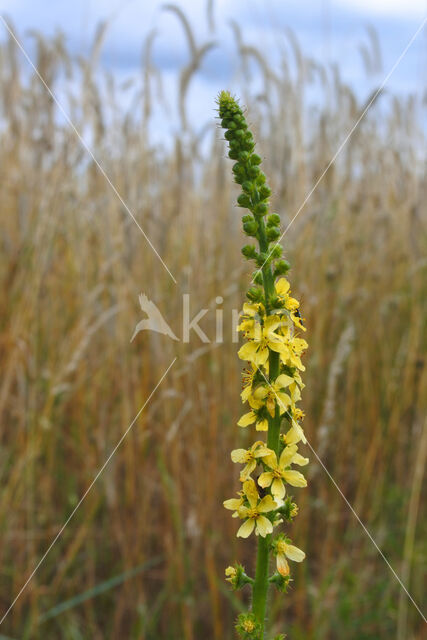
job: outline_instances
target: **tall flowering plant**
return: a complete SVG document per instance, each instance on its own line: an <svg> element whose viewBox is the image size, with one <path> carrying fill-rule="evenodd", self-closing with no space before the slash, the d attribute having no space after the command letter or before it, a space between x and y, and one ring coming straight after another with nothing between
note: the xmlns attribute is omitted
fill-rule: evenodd
<svg viewBox="0 0 427 640"><path fill-rule="evenodd" d="M254 261L256 267L238 328L246 340L237 355L248 364L244 374L242 402L249 405L237 424L242 428L251 428L258 432L256 441L247 449L237 449L231 452L232 462L241 465L240 474L241 488L236 497L225 501L224 505L240 523L236 536L246 538L253 534L259 538L254 578L247 575L243 566L236 564L226 569L226 578L236 590L249 584L252 591L252 611L239 615L236 627L240 637L247 640L263 640L267 610L267 595L271 583L280 591L286 592L290 579L289 561L302 562L306 555L280 529L292 522L299 509L287 492L289 487L304 487L308 484L303 474L296 467L304 467L309 461L298 452L299 444L307 442L301 424L304 414L297 406L304 385L300 377L305 368L300 358L308 345L301 335L305 329L299 310L299 303L292 295L286 275L291 265L281 257L283 248L276 243L280 235L280 216L269 212L270 189L260 168L261 158L254 152L255 143L241 107L228 92L222 91L218 99L218 110L229 146L229 157L236 161L232 169L235 180L243 189L237 199L239 206L249 211L242 219L244 233L257 241L242 247L244 258ZM274 569L270 574L270 557L275 558ZM262 431L267 439L260 439Z"/></svg>

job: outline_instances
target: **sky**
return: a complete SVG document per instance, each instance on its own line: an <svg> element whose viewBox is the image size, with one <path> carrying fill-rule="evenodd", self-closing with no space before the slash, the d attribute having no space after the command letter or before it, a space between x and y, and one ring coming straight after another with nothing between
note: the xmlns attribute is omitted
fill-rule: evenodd
<svg viewBox="0 0 427 640"><path fill-rule="evenodd" d="M202 67L191 83L190 101L194 106L194 117L207 110L211 113L213 98L221 88L229 88L236 67L235 45L229 23L232 18L240 25L245 42L260 46L272 65L276 64L275 52L286 41L285 28L291 28L304 51L324 65L338 61L343 79L353 87L363 100L381 83L427 15L427 0L215 0L214 9L215 32L210 32L206 12L207 0L176 0L178 4L190 18L198 45L214 38L217 46L205 57ZM180 70L189 60L188 44L176 15L162 8L167 0L36 0L0 0L0 12L9 19L31 57L33 43L27 32L32 28L50 36L58 30L64 32L69 48L76 54L84 54L89 50L97 25L102 20L110 20L102 51L101 64L121 80L138 75L144 39L151 29L155 28L157 33L153 50L153 60L164 76L167 91L172 95L176 90ZM389 91L404 95L425 91L427 67L427 26L419 34L387 83ZM368 26L373 27L378 35L381 51L381 64L367 75L359 48L369 44ZM179 126L178 119L171 117L171 127ZM0 23L0 38L5 37L5 27Z"/></svg>

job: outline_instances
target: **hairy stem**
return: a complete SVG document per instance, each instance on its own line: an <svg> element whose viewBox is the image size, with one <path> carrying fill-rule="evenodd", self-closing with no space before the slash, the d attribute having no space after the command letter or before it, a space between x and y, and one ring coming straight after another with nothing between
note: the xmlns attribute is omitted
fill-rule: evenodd
<svg viewBox="0 0 427 640"><path fill-rule="evenodd" d="M253 594L252 611L262 626L261 640L264 638L264 630L269 581L268 580L270 534L264 538L259 535L258 544L255 577L253 587ZM279 447L280 427L280 414L279 409L276 404L275 414L274 418L269 417L269 424L267 440L267 446L273 450L278 454ZM270 309L270 298L274 291L274 280L270 265L265 265L262 270L267 314ZM279 373L280 362L278 353L270 351L269 358L269 378L270 382L274 381L277 377ZM268 246L265 234L265 229L263 220L259 220L259 242L260 250L265 252Z"/></svg>

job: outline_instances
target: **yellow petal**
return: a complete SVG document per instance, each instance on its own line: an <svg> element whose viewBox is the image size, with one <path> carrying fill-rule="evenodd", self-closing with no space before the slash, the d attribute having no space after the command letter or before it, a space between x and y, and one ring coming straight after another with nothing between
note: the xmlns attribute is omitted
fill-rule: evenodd
<svg viewBox="0 0 427 640"><path fill-rule="evenodd" d="M256 342L250 341L246 343L239 349L238 354L239 358L243 360L253 361L257 351L258 345Z"/></svg>
<svg viewBox="0 0 427 640"><path fill-rule="evenodd" d="M284 554L278 554L276 558L277 569L280 574L284 577L288 576L290 571L288 563Z"/></svg>
<svg viewBox="0 0 427 640"><path fill-rule="evenodd" d="M256 529L259 534L263 537L264 537L269 534L272 533L273 529L272 523L266 517L261 515L256 518Z"/></svg>
<svg viewBox="0 0 427 640"><path fill-rule="evenodd" d="M236 510L240 508L242 504L242 500L240 499L229 499L223 502L223 506L227 509L232 510Z"/></svg>
<svg viewBox="0 0 427 640"><path fill-rule="evenodd" d="M270 486L273 480L273 473L271 472L263 472L258 479L258 485L264 488Z"/></svg>
<svg viewBox="0 0 427 640"><path fill-rule="evenodd" d="M271 488L272 495L279 500L282 500L285 495L286 492L285 487L281 479L277 478L275 478L272 483Z"/></svg>
<svg viewBox="0 0 427 640"><path fill-rule="evenodd" d="M247 464L242 471L240 475L240 481L244 482L248 479L250 475L254 470L256 466L256 461L254 460L250 460Z"/></svg>
<svg viewBox="0 0 427 640"><path fill-rule="evenodd" d="M283 476L287 483L288 483L292 486L297 487L307 487L307 482L304 476L300 472L291 470L292 471L284 471Z"/></svg>
<svg viewBox="0 0 427 640"><path fill-rule="evenodd" d="M269 351L267 347L261 347L263 348L259 348L253 358L253 362L259 367L259 366L263 366L267 361L269 356Z"/></svg>
<svg viewBox="0 0 427 640"><path fill-rule="evenodd" d="M268 394L268 390L266 386L262 385L258 385L253 391L253 395L255 399L260 400L264 399Z"/></svg>
<svg viewBox="0 0 427 640"><path fill-rule="evenodd" d="M275 286L276 292L279 296L283 296L289 291L290 287L290 285L286 278L281 278L276 282Z"/></svg>
<svg viewBox="0 0 427 640"><path fill-rule="evenodd" d="M246 538L251 534L254 528L255 524L254 520L252 519L248 519L242 524L237 533L237 537L241 537Z"/></svg>
<svg viewBox="0 0 427 640"><path fill-rule="evenodd" d="M265 446L260 446L254 453L254 455L256 458L263 457L271 455L271 454L275 452Z"/></svg>
<svg viewBox="0 0 427 640"><path fill-rule="evenodd" d="M246 427L251 424L255 421L256 417L255 412L251 411L242 416L238 422L238 426L242 427Z"/></svg>
<svg viewBox="0 0 427 640"><path fill-rule="evenodd" d="M289 386L291 384L295 382L293 378L285 374L280 374L282 375L279 375L275 382L275 386L279 388L285 388Z"/></svg>
<svg viewBox="0 0 427 640"><path fill-rule="evenodd" d="M270 349L281 354L283 352L284 344L280 341L270 341L269 339L269 345Z"/></svg>
<svg viewBox="0 0 427 640"><path fill-rule="evenodd" d="M281 415L288 409L292 402L291 399L288 394L281 392L277 392L276 396L278 400L278 404L280 409L280 413Z"/></svg>
<svg viewBox="0 0 427 640"><path fill-rule="evenodd" d="M263 462L269 467L273 469L276 469L278 465L277 464L277 457L275 452L271 451L269 455L264 458Z"/></svg>
<svg viewBox="0 0 427 640"><path fill-rule="evenodd" d="M295 546L293 545L288 544L286 547L286 556L290 559L296 562L302 562L306 556L304 552Z"/></svg>
<svg viewBox="0 0 427 640"><path fill-rule="evenodd" d="M247 402L252 393L252 388L250 384L243 389L243 390L240 395L241 395L242 402Z"/></svg>
<svg viewBox="0 0 427 640"><path fill-rule="evenodd" d="M273 510L277 508L277 504L276 503L273 499L271 495L267 495L260 501L258 505L257 510L259 513L265 513Z"/></svg>
<svg viewBox="0 0 427 640"><path fill-rule="evenodd" d="M258 304L244 303L243 308L243 314L249 316L254 316L258 313L259 309L259 305Z"/></svg>
<svg viewBox="0 0 427 640"><path fill-rule="evenodd" d="M252 508L256 506L258 502L259 498L258 492L254 480L251 478L244 482L243 486L243 490L248 500L250 505Z"/></svg>
<svg viewBox="0 0 427 640"><path fill-rule="evenodd" d="M301 456L299 453L296 453L292 461L293 464L296 464L300 466L304 466L308 464L309 462L309 458Z"/></svg>
<svg viewBox="0 0 427 640"><path fill-rule="evenodd" d="M297 450L297 445L293 444L285 447L280 456L279 463L280 468L284 468L290 464L296 454Z"/></svg>
<svg viewBox="0 0 427 640"><path fill-rule="evenodd" d="M301 439L300 433L292 426L285 435L284 440L287 445L291 445L299 442Z"/></svg>
<svg viewBox="0 0 427 640"><path fill-rule="evenodd" d="M267 419L263 419L259 421L257 421L256 426L256 430L259 431L268 431L268 421Z"/></svg>
<svg viewBox="0 0 427 640"><path fill-rule="evenodd" d="M244 449L236 449L231 452L231 458L233 462L238 463L246 463L247 461L248 452Z"/></svg>

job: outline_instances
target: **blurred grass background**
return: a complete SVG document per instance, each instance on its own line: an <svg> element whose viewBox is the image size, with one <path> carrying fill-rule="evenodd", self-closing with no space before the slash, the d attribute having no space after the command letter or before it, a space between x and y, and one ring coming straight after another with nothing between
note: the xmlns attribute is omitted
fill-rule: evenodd
<svg viewBox="0 0 427 640"><path fill-rule="evenodd" d="M252 567L255 543L235 539L236 524L221 505L237 488L237 472L229 457L230 448L250 443L251 435L235 427L240 413L240 365L227 328L224 344L203 345L194 335L189 345L147 332L128 343L140 314L136 298L142 290L156 303L177 334L181 335L182 293L190 292L192 309L212 308L200 325L212 339L215 333L215 297L222 296L225 319L241 306L250 274L239 253L244 242L225 145L210 113L204 122L187 121L187 89L204 53L199 51L182 71L178 101L182 127L170 144L151 144L150 123L161 93L161 78L149 58L154 34L145 43L141 78L132 107L125 111L119 95L123 89L97 65L104 30L101 26L88 59L72 58L60 36L48 40L37 34L37 68L52 89L71 79L73 92L60 94L67 112L177 280L175 285L60 113L38 78L23 68L16 43L9 37L0 46L1 119L0 178L1 213L0 408L1 443L0 550L0 604L4 612L175 355L177 362L2 626L0 632L11 638L232 640L232 622L246 598L229 592L223 581L224 568L236 559ZM306 358L305 427L309 440L418 603L422 604L426 552L421 490L427 443L424 419L426 398L425 337L426 264L425 219L426 182L422 154L425 142L419 99L380 95L283 239L293 290L302 303L310 349ZM272 596L271 619L293 639L422 639L423 621L318 463L311 459L308 489L296 495L301 511L289 533L308 558L296 571L289 596ZM247 106L273 191L274 207L288 224L364 108L336 68L324 68L304 53L292 35L293 59L271 69L261 51L247 45L234 25L242 71L232 88ZM263 88L256 96L245 90L250 58L257 63ZM305 97L314 80L321 87L323 100L313 109Z"/></svg>

